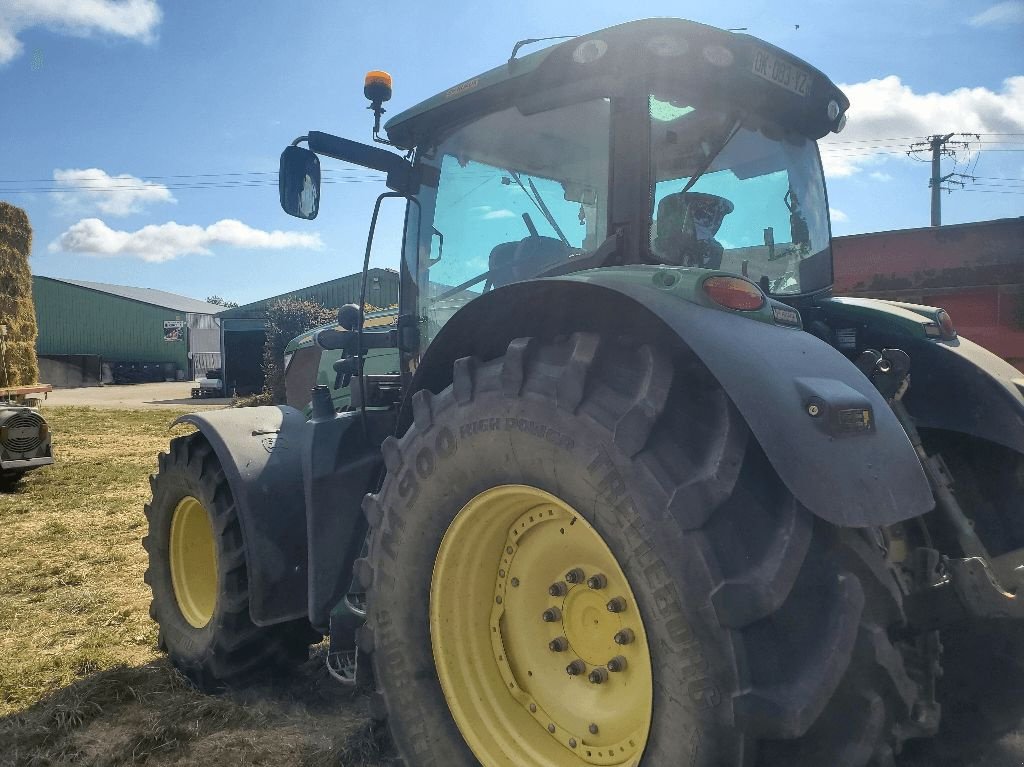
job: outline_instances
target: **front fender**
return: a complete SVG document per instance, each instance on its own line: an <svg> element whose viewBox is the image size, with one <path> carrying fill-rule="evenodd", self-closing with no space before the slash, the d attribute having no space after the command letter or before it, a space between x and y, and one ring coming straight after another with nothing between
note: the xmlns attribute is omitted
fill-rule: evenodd
<svg viewBox="0 0 1024 767"><path fill-rule="evenodd" d="M818 516L836 525L856 527L893 524L933 509L933 496L912 445L890 408L870 382L839 352L810 334L689 302L662 277L667 270L653 266L602 270L514 284L490 292L466 305L443 328L421 359L410 391L426 387L437 393L449 383L454 359L472 354L487 360L501 355L511 338L527 335L547 337L576 330L623 334L642 340L683 344L697 355L723 387L745 419L778 474L797 499ZM840 422L866 410L860 422ZM818 404L818 417L809 415L809 405Z"/></svg>
<svg viewBox="0 0 1024 767"><path fill-rule="evenodd" d="M1024 454L1024 374L986 349L960 336L948 339L927 336L923 327L935 308L868 298L832 298L820 303L819 307L833 323L837 321L854 326L862 334L861 345L879 349L889 346L904 349L911 357L910 386L903 402L919 427L958 432L987 440Z"/></svg>
<svg viewBox="0 0 1024 767"><path fill-rule="evenodd" d="M219 460L232 492L243 538L248 575L251 620L257 625L264 626L307 616L307 588L306 521L304 502L302 460L302 437L306 419L300 411L286 406L214 410L181 416L174 423L192 423L210 443Z"/></svg>

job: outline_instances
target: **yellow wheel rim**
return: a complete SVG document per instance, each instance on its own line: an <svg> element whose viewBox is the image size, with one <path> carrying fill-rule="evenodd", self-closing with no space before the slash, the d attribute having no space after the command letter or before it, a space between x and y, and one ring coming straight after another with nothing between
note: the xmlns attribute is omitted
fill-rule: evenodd
<svg viewBox="0 0 1024 767"><path fill-rule="evenodd" d="M181 613L188 623L197 629L207 625L212 618L216 604L217 586L217 565L215 545L211 521L202 504L194 497L186 496L177 505L172 516L170 536L170 567L173 590Z"/></svg>
<svg viewBox="0 0 1024 767"><path fill-rule="evenodd" d="M638 765L649 735L653 692L651 662L647 638L632 590L614 555L597 531L570 506L551 494L525 485L504 485L487 490L465 505L448 528L437 554L431 582L430 623L433 655L446 701L464 738L483 767L582 767L586 765Z"/></svg>

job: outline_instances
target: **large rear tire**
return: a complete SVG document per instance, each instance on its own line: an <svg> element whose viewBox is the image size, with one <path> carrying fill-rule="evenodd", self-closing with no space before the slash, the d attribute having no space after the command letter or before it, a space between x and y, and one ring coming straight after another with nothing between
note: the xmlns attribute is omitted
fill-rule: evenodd
<svg viewBox="0 0 1024 767"><path fill-rule="evenodd" d="M149 615L159 624L159 646L167 652L172 663L199 688L209 691L245 685L272 672L307 661L311 630L304 620L267 627L256 626L250 619L247 571L241 530L231 490L214 450L199 433L172 439L169 451L159 455L159 472L151 477L152 501L144 507L149 526L143 545L150 556L145 578L153 593Z"/></svg>
<svg viewBox="0 0 1024 767"><path fill-rule="evenodd" d="M811 516L783 486L725 393L699 361L681 352L674 360L655 348L580 333L553 343L517 338L503 358L483 364L469 358L456 361L453 384L438 396L422 391L413 398L414 423L402 438L383 443L387 480L364 505L372 532L369 558L357 562L356 574L368 592L368 617L358 642L374 662L374 717L387 720L398 755L410 765L553 767L593 765L739 765L764 764L852 766L890 761L904 739L934 729L935 720L922 706L923 677L912 680L888 630L903 623L901 591L871 533L836 529ZM622 674L606 659L627 627L633 642ZM593 604L596 591L622 599L611 616ZM602 578L589 585L571 570Z"/></svg>

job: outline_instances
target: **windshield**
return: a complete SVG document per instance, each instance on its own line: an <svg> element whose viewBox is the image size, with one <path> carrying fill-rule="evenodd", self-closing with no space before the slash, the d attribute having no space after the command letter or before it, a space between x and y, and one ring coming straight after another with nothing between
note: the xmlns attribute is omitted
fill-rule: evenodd
<svg viewBox="0 0 1024 767"><path fill-rule="evenodd" d="M417 283L425 344L465 303L496 287L550 273L601 265L585 256L596 252L609 236L611 100L599 98L528 115L513 106L463 124L417 154L422 182L407 241L408 272ZM831 285L828 215L820 163L814 142L737 111L717 110L656 97L650 97L651 164L650 219L635 223L651 232L645 250L635 256L641 262L719 269L746 276L774 295L796 295Z"/></svg>
<svg viewBox="0 0 1024 767"><path fill-rule="evenodd" d="M426 342L464 303L495 287L532 277L595 248L607 237L608 159L610 106L604 98L528 115L511 108L486 116L449 133L435 148L419 156L420 164L437 180L422 187L419 197L423 222L432 221L433 227L421 227L418 253L413 254L426 326Z"/></svg>
<svg viewBox="0 0 1024 767"><path fill-rule="evenodd" d="M655 181L649 246L655 259L663 263L719 269L750 277L771 294L786 295L810 292L831 285L828 214L822 175L814 141L801 136L785 134L769 125L755 125L739 113L722 113L652 97L650 101L652 171Z"/></svg>

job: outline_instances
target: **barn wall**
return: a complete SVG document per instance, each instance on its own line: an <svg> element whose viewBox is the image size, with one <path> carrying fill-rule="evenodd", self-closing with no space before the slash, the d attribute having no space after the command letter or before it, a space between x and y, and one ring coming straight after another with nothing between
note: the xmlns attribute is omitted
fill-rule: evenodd
<svg viewBox="0 0 1024 767"><path fill-rule="evenodd" d="M180 370L188 370L186 333L177 341L164 341L164 320L186 321L186 314L36 275L33 279L33 294L39 330L37 348L39 355L100 355L104 361L171 362Z"/></svg>

